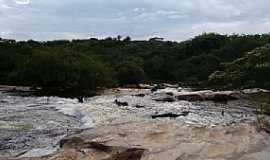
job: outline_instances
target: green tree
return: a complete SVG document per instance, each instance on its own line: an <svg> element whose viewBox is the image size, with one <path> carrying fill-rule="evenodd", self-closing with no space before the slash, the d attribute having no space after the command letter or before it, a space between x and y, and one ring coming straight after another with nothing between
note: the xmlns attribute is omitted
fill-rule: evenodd
<svg viewBox="0 0 270 160"><path fill-rule="evenodd" d="M145 78L145 74L143 69L135 64L134 64L130 62L125 62L118 66L117 71L117 77L120 85L133 84L138 84L142 82L143 82L144 78Z"/></svg>

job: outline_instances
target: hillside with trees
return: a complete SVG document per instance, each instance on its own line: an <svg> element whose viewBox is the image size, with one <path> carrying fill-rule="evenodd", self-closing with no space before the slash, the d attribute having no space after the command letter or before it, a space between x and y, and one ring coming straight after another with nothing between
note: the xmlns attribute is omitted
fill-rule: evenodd
<svg viewBox="0 0 270 160"><path fill-rule="evenodd" d="M96 89L101 87L106 88L130 84L167 82L176 83L180 83L184 85L210 87L234 87L232 88L257 87L270 88L270 45L270 34L256 35L222 35L214 33L206 33L182 42L165 41L161 38L152 38L147 41L134 41L129 37L123 38L119 36L115 38L97 39L93 38L80 40L60 40L41 42L32 40L26 41L18 41L6 39L0 39L0 84L9 85L20 85L36 87L40 87L45 91L62 94L67 93L89 95L95 93Z"/></svg>
<svg viewBox="0 0 270 160"><path fill-rule="evenodd" d="M269 88L270 84L270 44L268 44L261 47L257 48L250 52L248 52L242 57L237 59L230 63L227 63L224 71L217 71L210 75L209 78L209 83L226 86L227 85L234 87L241 86L247 88L254 87Z"/></svg>

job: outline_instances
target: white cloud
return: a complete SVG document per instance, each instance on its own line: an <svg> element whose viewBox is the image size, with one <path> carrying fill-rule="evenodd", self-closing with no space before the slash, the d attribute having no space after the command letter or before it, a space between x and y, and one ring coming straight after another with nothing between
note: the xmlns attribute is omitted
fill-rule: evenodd
<svg viewBox="0 0 270 160"><path fill-rule="evenodd" d="M133 12L144 12L145 10L145 8L135 8L134 7Z"/></svg>
<svg viewBox="0 0 270 160"><path fill-rule="evenodd" d="M15 3L22 5L27 5L31 3L31 0L15 0Z"/></svg>
<svg viewBox="0 0 270 160"><path fill-rule="evenodd" d="M5 4L1 4L0 6L5 9L10 9L13 8Z"/></svg>
<svg viewBox="0 0 270 160"><path fill-rule="evenodd" d="M33 1L27 0L0 0L0 37L23 39L37 39L42 40L46 39L69 38L82 38L93 35L99 37L120 35L130 35L134 39L143 37L160 36L164 37L168 39L179 40L187 39L194 35L204 32L210 32L214 31L224 33L266 33L270 31L270 0L264 0L191 0L102 0L37 0ZM10 31L8 35L6 31Z"/></svg>

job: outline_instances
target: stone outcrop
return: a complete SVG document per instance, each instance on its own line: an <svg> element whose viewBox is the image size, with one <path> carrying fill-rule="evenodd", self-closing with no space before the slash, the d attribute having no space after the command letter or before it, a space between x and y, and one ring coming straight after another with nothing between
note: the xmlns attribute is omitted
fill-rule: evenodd
<svg viewBox="0 0 270 160"><path fill-rule="evenodd" d="M153 100L163 102L174 102L177 100L188 101L192 102L197 101L212 101L218 103L227 103L228 101L237 100L244 95L240 92L232 91L219 91L215 92L210 90L206 90L204 91L200 91L182 92L175 92L177 93L170 92L166 92L154 93L153 96Z"/></svg>
<svg viewBox="0 0 270 160"><path fill-rule="evenodd" d="M176 96L178 100L195 101L213 101L219 103L227 103L227 102L232 100L236 100L240 98L241 94L240 92L228 91L222 91L216 92L212 91L208 90L210 91L200 91L181 93L181 92Z"/></svg>
<svg viewBox="0 0 270 160"><path fill-rule="evenodd" d="M33 158L29 160L116 160L199 160L204 159L223 160L227 159L244 160L268 160L270 156L270 141L269 136L264 133L258 133L256 129L252 125L244 124L236 126L233 126L210 128L186 127L182 124L176 123L173 121L158 121L154 122L134 122L100 127L93 129L86 130L81 133L65 138L60 142L61 148L54 154L49 156L38 158Z"/></svg>

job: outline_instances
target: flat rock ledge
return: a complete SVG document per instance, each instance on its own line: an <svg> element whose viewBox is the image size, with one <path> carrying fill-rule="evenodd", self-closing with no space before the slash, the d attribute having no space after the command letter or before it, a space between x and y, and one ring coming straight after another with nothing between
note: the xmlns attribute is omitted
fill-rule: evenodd
<svg viewBox="0 0 270 160"><path fill-rule="evenodd" d="M182 124L177 123L174 121L157 121L153 122L132 122L107 126L98 127L93 129L86 130L74 135L64 138L60 143L60 149L52 155L36 158L19 158L22 160L105 160L188 160L259 160L269 160L270 154L270 142L269 135L263 132L258 132L256 128L251 124L238 124L235 126L221 126L213 128L208 128L188 127Z"/></svg>
<svg viewBox="0 0 270 160"><path fill-rule="evenodd" d="M235 91L221 91L215 92L210 90L206 91L208 90L204 91L202 91L183 93L178 94L177 97L178 100L197 101L211 101L223 103L226 103L227 101L236 100L243 96L241 92Z"/></svg>

